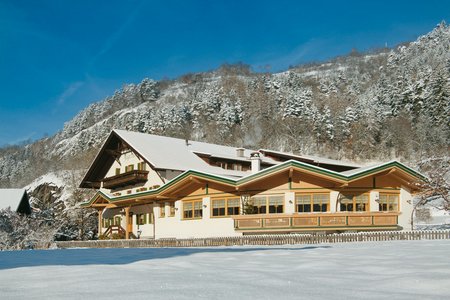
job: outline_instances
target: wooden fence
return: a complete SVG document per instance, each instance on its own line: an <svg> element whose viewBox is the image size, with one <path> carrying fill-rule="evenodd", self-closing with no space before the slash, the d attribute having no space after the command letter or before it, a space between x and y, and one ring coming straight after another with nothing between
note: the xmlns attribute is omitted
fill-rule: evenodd
<svg viewBox="0 0 450 300"><path fill-rule="evenodd" d="M346 233L334 234L292 234L250 235L235 237L197 238L187 239L152 239L130 240L102 240L80 241L64 241L56 242L57 248L138 248L175 247L196 247L250 245L274 245L297 244L311 244L332 243L355 242L378 241L407 240L423 240L450 239L450 230L436 230L432 231L395 231L373 232Z"/></svg>

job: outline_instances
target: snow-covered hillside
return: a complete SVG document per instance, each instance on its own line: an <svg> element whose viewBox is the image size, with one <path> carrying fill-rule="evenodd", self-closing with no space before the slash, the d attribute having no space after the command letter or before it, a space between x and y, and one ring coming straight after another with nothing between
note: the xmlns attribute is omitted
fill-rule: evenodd
<svg viewBox="0 0 450 300"><path fill-rule="evenodd" d="M422 240L336 244L259 247L128 249L85 249L0 252L0 295L5 299L191 299L403 299L447 299L450 292L450 258L448 254L450 240Z"/></svg>
<svg viewBox="0 0 450 300"><path fill-rule="evenodd" d="M55 135L24 146L13 146L0 149L0 187L28 188L33 206L43 212L42 221L51 220L53 233L63 239L86 236L75 224L84 220L76 208L79 203L89 198L89 192L76 189L81 177L111 130L116 128L256 149L263 148L356 161L361 164L398 159L428 176L440 175L444 180L440 187L446 187L446 193L441 193L448 201L450 160L448 153L450 141L450 27L442 23L429 33L408 44L365 54L354 52L327 62L298 66L276 74L254 72L244 64L224 65L214 71L196 74L187 74L175 80L143 80L138 84L125 85L112 96L90 105L65 124L63 129ZM31 245L39 237L31 236ZM445 216L439 219L446 221Z"/></svg>
<svg viewBox="0 0 450 300"><path fill-rule="evenodd" d="M23 147L0 148L0 187L20 187L28 184L37 177L58 170L86 166L111 129L117 128L239 146L259 147L361 161L370 160L400 159L409 162L432 156L446 155L450 141L450 28L442 22L430 33L409 44L368 54L353 53L319 64L298 66L277 74L254 73L244 64L226 65L212 72L186 75L175 80L155 81L145 78L141 83L126 85L110 97L87 107L65 125L56 135Z"/></svg>

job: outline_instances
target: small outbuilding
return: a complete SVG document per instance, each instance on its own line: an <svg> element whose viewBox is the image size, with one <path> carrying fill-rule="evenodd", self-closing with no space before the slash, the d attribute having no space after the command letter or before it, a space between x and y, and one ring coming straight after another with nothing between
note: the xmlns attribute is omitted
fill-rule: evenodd
<svg viewBox="0 0 450 300"><path fill-rule="evenodd" d="M23 214L27 214L27 215L31 214L31 208L28 195L25 189L0 189L0 210L9 208L13 211Z"/></svg>

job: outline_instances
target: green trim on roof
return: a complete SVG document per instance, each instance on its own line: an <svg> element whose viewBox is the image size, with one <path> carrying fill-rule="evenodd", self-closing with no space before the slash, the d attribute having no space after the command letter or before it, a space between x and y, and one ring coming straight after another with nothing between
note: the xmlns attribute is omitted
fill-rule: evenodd
<svg viewBox="0 0 450 300"><path fill-rule="evenodd" d="M347 176L348 180L353 180L366 175L394 167L396 167L400 169L413 176L422 180L427 180L427 178L421 174L406 166L396 161L391 161L393 162L390 162L372 169L369 169L360 173L352 174L354 175Z"/></svg>
<svg viewBox="0 0 450 300"><path fill-rule="evenodd" d="M156 189L144 192L115 197L112 198L100 191L99 191L87 202L81 204L81 206L90 206L96 197L101 196L111 203L122 201L136 197L156 195L166 190L189 176L194 176L202 179L211 180L229 185L238 186L258 178L286 169L293 167L309 171L343 181L352 181L361 177L385 170L394 167L396 167L413 176L421 180L427 180L425 176L398 162L394 161L366 170L362 172L353 174L349 176L325 169L293 160L289 160L278 165L273 166L256 173L237 180L224 177L219 175L215 175L194 170L188 170L173 179L164 185Z"/></svg>

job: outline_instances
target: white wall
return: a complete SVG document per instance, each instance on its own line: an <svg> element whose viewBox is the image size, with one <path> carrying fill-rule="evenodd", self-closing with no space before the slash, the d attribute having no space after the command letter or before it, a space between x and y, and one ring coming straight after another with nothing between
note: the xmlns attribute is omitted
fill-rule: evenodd
<svg viewBox="0 0 450 300"><path fill-rule="evenodd" d="M285 208L284 212L287 214L294 214L295 212L295 192L286 192L285 195Z"/></svg>
<svg viewBox="0 0 450 300"><path fill-rule="evenodd" d="M370 201L369 207L370 205L370 211L379 211L379 203L376 201L379 200L379 192L377 191L371 191L370 194L369 203Z"/></svg>
<svg viewBox="0 0 450 300"><path fill-rule="evenodd" d="M337 191L331 191L330 194L330 212L333 213L337 211L337 202L339 194L339 192Z"/></svg>
<svg viewBox="0 0 450 300"><path fill-rule="evenodd" d="M399 208L400 214L398 218L398 225L404 228L402 229L404 230L412 230L411 225L411 214L413 209L413 205L412 196L408 189L407 188L402 186L400 192L400 199Z"/></svg>
<svg viewBox="0 0 450 300"><path fill-rule="evenodd" d="M139 229L141 232L141 238L153 238L154 236L154 225L152 224L148 224L148 217L150 217L150 215L147 216L147 224L143 225L137 225L136 222L137 214L148 214L153 213L153 206L151 205L139 205L141 206L136 206L131 208L130 212L134 213L133 214L133 232L137 237ZM121 227L125 228L125 224ZM122 222L126 221L124 220L124 218Z"/></svg>
<svg viewBox="0 0 450 300"><path fill-rule="evenodd" d="M132 193L136 193L137 188L145 187L149 189L156 185L163 185L164 183L161 178L156 171L151 168L150 165L146 164L145 170L149 171L148 176L148 180L143 184L138 185L134 186L126 186L114 191L108 190L110 189L101 188L102 191L109 194L111 193L120 192L125 196L124 192L131 189ZM120 168L120 172L124 174L126 166L130 165L134 165L134 170L138 170L138 163L143 162L143 160L138 158L133 152L128 152L123 154L119 157L119 161L114 161L111 167L108 171L105 177L110 177L116 175L116 168Z"/></svg>
<svg viewBox="0 0 450 300"><path fill-rule="evenodd" d="M228 217L224 218L210 218L210 197L202 197L203 205L207 205L203 209L203 218L196 220L182 220L182 201L180 200L175 202L175 216L170 218L166 208L166 215L163 219L159 217L159 207L155 206L154 212L155 214L155 226L156 238L199 238L210 237L233 236L239 236L243 234L234 231L234 223L233 219Z"/></svg>

